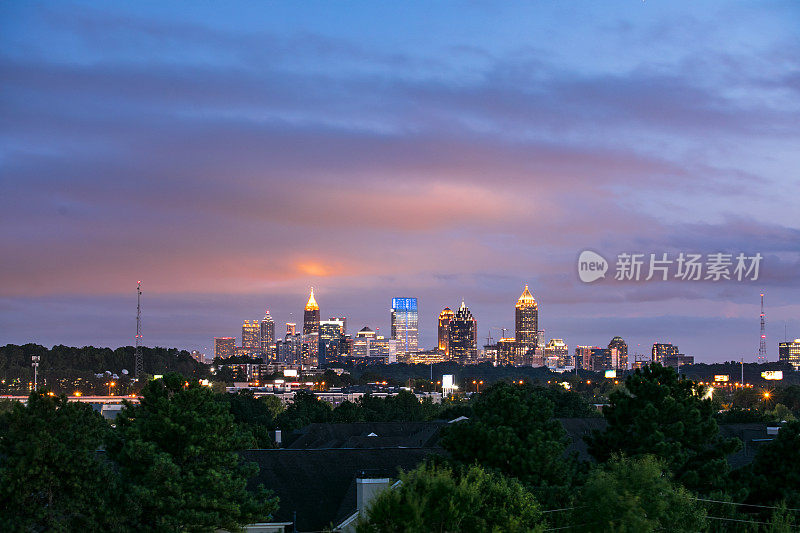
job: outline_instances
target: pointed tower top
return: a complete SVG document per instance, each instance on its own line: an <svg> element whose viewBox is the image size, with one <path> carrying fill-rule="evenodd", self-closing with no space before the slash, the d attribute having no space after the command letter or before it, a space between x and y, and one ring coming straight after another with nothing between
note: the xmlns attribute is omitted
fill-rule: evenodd
<svg viewBox="0 0 800 533"><path fill-rule="evenodd" d="M528 285L526 284L523 292L517 302L516 307L520 307L537 306L537 303L533 296L529 290Z"/></svg>
<svg viewBox="0 0 800 533"><path fill-rule="evenodd" d="M319 307L315 300L314 296L313 287L311 287L310 295L307 303L304 310L308 311L319 310Z"/></svg>

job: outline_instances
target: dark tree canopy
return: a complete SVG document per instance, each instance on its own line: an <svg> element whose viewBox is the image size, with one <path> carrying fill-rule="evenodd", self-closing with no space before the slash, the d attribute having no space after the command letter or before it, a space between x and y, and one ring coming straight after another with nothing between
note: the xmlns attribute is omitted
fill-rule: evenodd
<svg viewBox="0 0 800 533"><path fill-rule="evenodd" d="M775 440L764 445L759 450L750 468L751 482L750 501L767 505L775 505L784 501L789 508L800 508L800 421L792 421L782 426Z"/></svg>
<svg viewBox="0 0 800 533"><path fill-rule="evenodd" d="M357 526L358 533L385 532L426 533L431 531L477 533L493 531L514 532L540 532L544 530L541 520L542 514L534 497L515 479L487 472L475 465L455 470L442 466L423 465L401 476L401 483L394 488L382 492L370 506L364 519Z"/></svg>
<svg viewBox="0 0 800 533"><path fill-rule="evenodd" d="M546 488L566 487L570 484L573 472L571 462L563 456L568 442L565 431L559 422L552 418L553 406L549 400L537 394L533 387L499 383L488 388L473 401L473 416L467 421L453 424L445 430L441 443L454 460L467 464L477 463L484 467L491 468L518 479L527 485L542 490L541 494L552 496L558 492Z"/></svg>
<svg viewBox="0 0 800 533"><path fill-rule="evenodd" d="M127 506L132 512L131 523L141 530L156 531L176 531L180 530L213 531L220 528L235 530L246 524L268 519L277 504L262 490L252 493L246 490L247 479L255 474L255 465L243 464L237 452L248 445L248 435L242 433L230 412L228 403L221 400L208 388L196 382L186 382L178 374L168 374L164 378L150 382L144 387L140 406L127 405L117 419L116 437L109 446L110 457L119 465L127 498Z"/></svg>
<svg viewBox="0 0 800 533"><path fill-rule="evenodd" d="M614 453L622 453L630 457L652 454L664 460L679 482L690 488L707 494L724 488L729 467L725 457L738 449L741 443L736 439L725 440L719 434L711 400L701 398L702 390L695 382L679 378L673 369L654 364L635 372L626 379L624 388L613 392L609 398L611 405L605 408L603 413L608 423L607 429L602 432L595 431L588 440L590 452L599 462L607 462Z"/></svg>
<svg viewBox="0 0 800 533"><path fill-rule="evenodd" d="M86 404L68 402L66 397L56 397L34 391L29 397L27 405L17 403L0 419L0 524L3 531L15 532L46 531L66 532L77 531L118 531L122 523L113 497L118 493L118 480L110 466L97 451L109 430L107 423Z"/></svg>
<svg viewBox="0 0 800 533"><path fill-rule="evenodd" d="M699 502L684 488L672 482L663 462L652 456L645 455L637 458L622 458L614 455L608 463L593 469L578 499L584 505L574 513L573 524L581 526L576 529L581 531L603 533L611 531L616 532L644 533L662 531L694 533L703 529L705 512Z"/></svg>

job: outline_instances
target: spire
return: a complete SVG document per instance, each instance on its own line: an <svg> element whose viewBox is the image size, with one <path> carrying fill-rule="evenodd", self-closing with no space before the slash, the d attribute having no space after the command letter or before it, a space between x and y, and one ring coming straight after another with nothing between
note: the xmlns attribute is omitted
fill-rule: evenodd
<svg viewBox="0 0 800 533"><path fill-rule="evenodd" d="M533 296L529 290L527 283L522 294L518 300L516 305L518 308L521 307L535 306L537 305L536 301Z"/></svg>
<svg viewBox="0 0 800 533"><path fill-rule="evenodd" d="M311 287L310 295L307 303L304 310L308 311L319 310L319 307L316 302L314 296L313 287Z"/></svg>

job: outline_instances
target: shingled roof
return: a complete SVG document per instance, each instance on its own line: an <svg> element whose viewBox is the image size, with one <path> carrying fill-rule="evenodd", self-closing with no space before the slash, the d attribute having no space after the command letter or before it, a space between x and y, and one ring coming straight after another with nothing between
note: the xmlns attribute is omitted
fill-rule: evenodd
<svg viewBox="0 0 800 533"><path fill-rule="evenodd" d="M426 448L395 448L339 449L294 449L250 450L241 452L245 460L258 463L260 473L251 481L252 487L262 484L280 498L279 508L272 520L278 522L296 521L297 532L320 531L344 520L356 510L356 476L362 471L368 471L371 477L383 477L396 478L400 470L408 471L414 468L429 455L439 453L440 449Z"/></svg>
<svg viewBox="0 0 800 533"><path fill-rule="evenodd" d="M374 422L339 424L313 423L297 431L286 447L292 449L353 448L387 448L392 447L423 448L436 446L440 428L448 423L441 421L431 422Z"/></svg>

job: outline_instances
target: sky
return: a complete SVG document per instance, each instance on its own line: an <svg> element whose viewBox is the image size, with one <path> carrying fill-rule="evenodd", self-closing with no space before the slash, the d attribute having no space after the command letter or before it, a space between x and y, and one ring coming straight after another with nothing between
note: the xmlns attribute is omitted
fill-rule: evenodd
<svg viewBox="0 0 800 533"><path fill-rule="evenodd" d="M620 334L633 353L648 353L653 342L672 342L699 361L755 360L759 339L759 292L765 292L768 358L776 361L778 341L800 337L800 4L796 2L669 2L648 0L601 2L3 2L0 13L0 344L132 345L135 336L136 282L141 279L144 344L211 351L213 336L240 336L243 319L259 319L268 308L278 324L302 321L302 310L312 285L323 317L346 315L351 333L366 325L388 334L391 297L418 297L421 346L435 345L438 312L465 302L478 320L479 340L514 325L514 304L527 283L539 303L539 322L547 338L564 338L568 345L604 345ZM615 261L621 252L675 256L681 253L763 255L758 280L615 280ZM578 279L577 258L584 249L597 252L609 262L607 277L588 284Z"/></svg>

